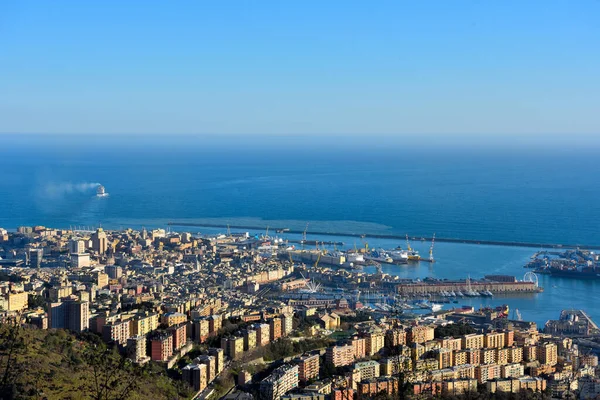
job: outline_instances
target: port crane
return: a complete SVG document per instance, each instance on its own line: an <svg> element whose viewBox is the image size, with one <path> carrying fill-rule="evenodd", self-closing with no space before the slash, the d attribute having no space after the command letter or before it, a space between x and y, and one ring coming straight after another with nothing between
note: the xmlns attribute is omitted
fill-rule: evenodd
<svg viewBox="0 0 600 400"><path fill-rule="evenodd" d="M361 235L361 240L364 245L365 253L368 253L369 247L368 243L365 239L366 235Z"/></svg>
<svg viewBox="0 0 600 400"><path fill-rule="evenodd" d="M412 251L412 249L410 245L408 234L406 234L406 241L407 247L407 251L410 251L408 252Z"/></svg>
<svg viewBox="0 0 600 400"><path fill-rule="evenodd" d="M310 223L307 223L305 228L302 234L302 241L301 239L302 248L303 250L307 239L307 232L309 224Z"/></svg>
<svg viewBox="0 0 600 400"><path fill-rule="evenodd" d="M317 268L322 254L323 253L319 252L317 258L317 259L314 265L314 268Z"/></svg>

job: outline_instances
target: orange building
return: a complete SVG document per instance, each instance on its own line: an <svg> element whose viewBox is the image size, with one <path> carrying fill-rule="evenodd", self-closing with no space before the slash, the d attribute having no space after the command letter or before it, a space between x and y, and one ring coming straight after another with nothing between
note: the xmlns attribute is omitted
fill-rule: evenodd
<svg viewBox="0 0 600 400"><path fill-rule="evenodd" d="M151 359L154 361L167 361L169 357L173 354L173 335L161 335L156 337L151 340Z"/></svg>
<svg viewBox="0 0 600 400"><path fill-rule="evenodd" d="M282 322L281 318L275 317L277 318L274 318L269 321L270 331L270 341L274 341L282 337Z"/></svg>

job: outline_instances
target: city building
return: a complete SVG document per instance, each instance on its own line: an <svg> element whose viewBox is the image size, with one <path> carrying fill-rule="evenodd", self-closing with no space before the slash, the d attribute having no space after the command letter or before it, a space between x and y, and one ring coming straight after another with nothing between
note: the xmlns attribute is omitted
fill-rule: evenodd
<svg viewBox="0 0 600 400"><path fill-rule="evenodd" d="M154 361L166 361L172 356L173 352L173 336L168 334L162 334L158 335L151 339L151 359Z"/></svg>
<svg viewBox="0 0 600 400"><path fill-rule="evenodd" d="M484 335L482 334L478 334L474 333L472 334L464 335L462 338L462 348L465 349L479 349L484 348Z"/></svg>
<svg viewBox="0 0 600 400"><path fill-rule="evenodd" d="M165 313L161 318L161 323L169 327L174 325L178 325L186 322L187 321L187 317L185 314L177 312L168 312L170 313Z"/></svg>
<svg viewBox="0 0 600 400"><path fill-rule="evenodd" d="M416 326L411 328L408 333L408 342L415 343L424 343L430 341L434 339L434 328L429 326L419 325L421 326Z"/></svg>
<svg viewBox="0 0 600 400"><path fill-rule="evenodd" d="M385 343L385 334L380 331L376 332L368 332L365 336L365 348L366 354L371 356L376 354L384 347Z"/></svg>
<svg viewBox="0 0 600 400"><path fill-rule="evenodd" d="M68 329L74 332L81 332L89 329L89 302L85 301L80 301L76 299L66 299L66 301L49 303L48 309L49 323L50 328L59 329L57 328Z"/></svg>
<svg viewBox="0 0 600 400"><path fill-rule="evenodd" d="M311 379L318 377L319 373L320 358L319 354L314 354L312 355L306 355L302 356L297 360L299 372L299 381L306 382Z"/></svg>
<svg viewBox="0 0 600 400"><path fill-rule="evenodd" d="M358 371L360 373L360 377L359 381L372 379L380 376L380 364L376 361L367 361L363 362L358 362L354 364L354 371Z"/></svg>
<svg viewBox="0 0 600 400"><path fill-rule="evenodd" d="M28 308L28 294L25 292L11 292L6 293L6 300L7 306L6 311L20 311Z"/></svg>
<svg viewBox="0 0 600 400"><path fill-rule="evenodd" d="M269 321L270 335L270 341L274 341L282 337L282 322L281 318L275 317L277 318L274 318Z"/></svg>
<svg viewBox="0 0 600 400"><path fill-rule="evenodd" d="M224 356L225 358L224 350L220 348L209 348L207 353L211 356L215 357L216 363L216 374L218 375L223 371L224 367Z"/></svg>
<svg viewBox="0 0 600 400"><path fill-rule="evenodd" d="M31 268L40 268L43 258L44 253L43 249L37 248L31 248L28 250L29 260L29 264Z"/></svg>
<svg viewBox="0 0 600 400"><path fill-rule="evenodd" d="M108 248L108 244L106 232L102 228L98 228L91 236L92 249L99 254L104 254Z"/></svg>
<svg viewBox="0 0 600 400"><path fill-rule="evenodd" d="M106 324L102 326L102 335L103 339L107 342L114 342L123 345L127 344L127 339L131 336L129 328L130 326L129 321L113 321Z"/></svg>
<svg viewBox="0 0 600 400"><path fill-rule="evenodd" d="M146 353L146 337L142 335L138 335L127 339L127 355L129 359L136 363L141 363L145 362L149 360Z"/></svg>
<svg viewBox="0 0 600 400"><path fill-rule="evenodd" d="M338 367L352 364L354 361L354 350L352 345L345 345L341 346L336 346L330 347L326 349L326 362L334 366L334 367Z"/></svg>
<svg viewBox="0 0 600 400"><path fill-rule="evenodd" d="M280 399L285 394L298 386L299 382L299 373L298 366L293 366L286 364L276 369L266 378L260 383L260 395L261 399L270 400Z"/></svg>

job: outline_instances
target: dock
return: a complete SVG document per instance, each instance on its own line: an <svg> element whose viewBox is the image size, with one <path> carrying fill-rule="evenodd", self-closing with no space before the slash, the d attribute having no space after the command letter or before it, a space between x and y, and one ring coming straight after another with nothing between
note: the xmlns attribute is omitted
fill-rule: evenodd
<svg viewBox="0 0 600 400"><path fill-rule="evenodd" d="M474 291L479 293L483 291L488 291L493 294L508 293L538 293L544 290L533 282L517 281L511 282L477 281L457 280L455 281L417 282L401 284L397 285L397 293L402 296L422 296L431 295L435 296L439 295L443 292L455 292L459 291L464 292Z"/></svg>

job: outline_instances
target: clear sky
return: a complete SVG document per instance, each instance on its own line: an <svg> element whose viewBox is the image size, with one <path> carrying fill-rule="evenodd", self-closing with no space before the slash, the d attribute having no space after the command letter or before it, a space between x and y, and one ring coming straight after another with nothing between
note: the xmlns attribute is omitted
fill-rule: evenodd
<svg viewBox="0 0 600 400"><path fill-rule="evenodd" d="M346 134L440 134L495 135L600 134L600 1L446 1L189 1L8 1L0 1L0 132L77 133Z"/></svg>

